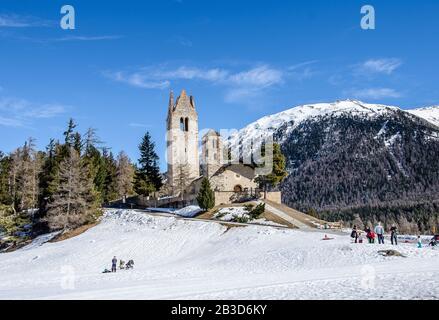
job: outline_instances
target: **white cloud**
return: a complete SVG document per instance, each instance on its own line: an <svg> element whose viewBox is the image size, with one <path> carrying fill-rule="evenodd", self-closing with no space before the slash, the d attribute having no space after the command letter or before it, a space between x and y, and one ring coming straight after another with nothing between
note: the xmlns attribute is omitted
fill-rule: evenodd
<svg viewBox="0 0 439 320"><path fill-rule="evenodd" d="M367 99L371 99L394 98L398 98L402 96L401 93L400 93L393 89L389 88L369 88L367 89L358 89L352 90L349 94L354 97L356 98Z"/></svg>
<svg viewBox="0 0 439 320"><path fill-rule="evenodd" d="M147 89L165 89L170 87L172 81L185 80L196 80L209 82L226 88L226 93L225 100L228 102L242 102L258 94L263 90L284 83L285 78L288 74L278 69L273 68L268 65L262 65L246 70L233 72L229 70L221 68L208 68L204 69L195 67L181 66L175 69L166 69L162 67L148 67L132 73L120 71L116 72L103 72L106 77L118 82L122 82L137 87Z"/></svg>
<svg viewBox="0 0 439 320"><path fill-rule="evenodd" d="M8 118L1 116L0 117L0 124L1 126L14 127L19 127L23 126L23 122L20 120Z"/></svg>
<svg viewBox="0 0 439 320"><path fill-rule="evenodd" d="M53 23L37 18L33 17L29 17L21 16L14 14L0 14L0 28L17 28L34 27L38 27L47 26Z"/></svg>
<svg viewBox="0 0 439 320"><path fill-rule="evenodd" d="M94 41L111 40L115 40L123 38L122 36L116 35L106 35L104 36L68 36L60 38L51 39L47 40L47 42L54 41L64 42L65 41Z"/></svg>
<svg viewBox="0 0 439 320"><path fill-rule="evenodd" d="M266 65L257 67L250 70L238 73L230 76L229 80L237 85L242 86L248 87L249 86L254 87L263 88L283 83L283 72L272 68Z"/></svg>
<svg viewBox="0 0 439 320"><path fill-rule="evenodd" d="M114 81L128 84L135 87L146 89L165 89L170 86L170 82L166 80L162 81L153 81L147 78L147 76L141 73L135 73L129 74L122 72L104 72L103 74L108 78Z"/></svg>
<svg viewBox="0 0 439 320"><path fill-rule="evenodd" d="M360 65L360 67L361 71L371 73L382 73L390 75L391 74L398 68L402 65L402 61L400 59L394 58L387 59L383 58L384 59L371 59L364 62Z"/></svg>
<svg viewBox="0 0 439 320"><path fill-rule="evenodd" d="M128 126L135 128L150 128L151 126L151 125L140 123L129 123Z"/></svg>
<svg viewBox="0 0 439 320"><path fill-rule="evenodd" d="M38 104L30 102L24 99L20 99L7 97L0 98L0 125L6 126L17 127L24 126L36 119L46 119L55 117L65 113L68 107L58 104Z"/></svg>
<svg viewBox="0 0 439 320"><path fill-rule="evenodd" d="M167 71L159 70L152 73L153 78L161 79L178 80L178 79L189 80L199 79L214 82L219 81L226 80L229 73L227 70L217 68L209 69L202 69L190 67L183 66L173 70Z"/></svg>

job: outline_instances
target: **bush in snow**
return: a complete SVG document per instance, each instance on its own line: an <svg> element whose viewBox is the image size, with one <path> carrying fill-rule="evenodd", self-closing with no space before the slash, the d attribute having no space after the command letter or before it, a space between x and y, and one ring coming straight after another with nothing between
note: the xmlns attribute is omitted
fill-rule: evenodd
<svg viewBox="0 0 439 320"><path fill-rule="evenodd" d="M251 210L249 214L251 219L258 219L265 211L265 203L260 203L252 210Z"/></svg>

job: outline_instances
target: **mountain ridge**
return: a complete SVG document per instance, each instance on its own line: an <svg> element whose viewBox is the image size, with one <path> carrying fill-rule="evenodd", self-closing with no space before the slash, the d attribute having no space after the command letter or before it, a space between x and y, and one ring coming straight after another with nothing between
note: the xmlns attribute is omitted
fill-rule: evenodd
<svg viewBox="0 0 439 320"><path fill-rule="evenodd" d="M371 224L382 221L386 224L398 223L407 232L425 231L439 221L439 126L434 122L436 113L439 109L435 107L407 110L398 107L375 104L369 104L353 100L345 100L332 103L324 103L299 106L274 115L264 117L252 123L240 131L229 140L231 146L240 145L242 154L250 151L247 147L250 142L272 134L275 141L279 143L286 158L289 175L280 186L284 203L296 209L318 215L322 219L331 221L342 220L349 222L356 221L358 225Z"/></svg>

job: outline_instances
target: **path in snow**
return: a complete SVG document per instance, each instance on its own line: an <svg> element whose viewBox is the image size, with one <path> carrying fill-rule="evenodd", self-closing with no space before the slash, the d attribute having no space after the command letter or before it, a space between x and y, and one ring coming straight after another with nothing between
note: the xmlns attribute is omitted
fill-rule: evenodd
<svg viewBox="0 0 439 320"><path fill-rule="evenodd" d="M265 202L265 206L266 210L274 214L280 218L287 221L300 229L305 231L309 231L313 229L312 228L296 219L292 217L286 213L272 206Z"/></svg>

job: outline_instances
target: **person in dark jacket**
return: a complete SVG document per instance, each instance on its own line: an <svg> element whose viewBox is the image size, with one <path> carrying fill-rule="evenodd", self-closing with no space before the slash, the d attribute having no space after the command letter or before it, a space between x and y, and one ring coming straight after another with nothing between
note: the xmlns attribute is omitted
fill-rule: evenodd
<svg viewBox="0 0 439 320"><path fill-rule="evenodd" d="M357 227L358 226L354 225L351 233L351 237L355 239L355 243L359 242L358 241L358 232Z"/></svg>
<svg viewBox="0 0 439 320"><path fill-rule="evenodd" d="M116 272L117 260L116 256L114 256L112 260L112 268L111 272Z"/></svg>
<svg viewBox="0 0 439 320"><path fill-rule="evenodd" d="M393 224L390 230L391 234L391 243L392 245L396 245L398 244L397 242L397 238L398 232L397 228L395 224Z"/></svg>

